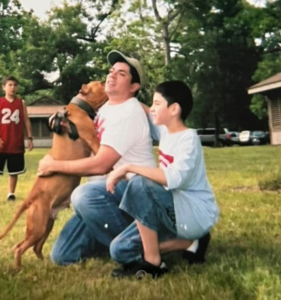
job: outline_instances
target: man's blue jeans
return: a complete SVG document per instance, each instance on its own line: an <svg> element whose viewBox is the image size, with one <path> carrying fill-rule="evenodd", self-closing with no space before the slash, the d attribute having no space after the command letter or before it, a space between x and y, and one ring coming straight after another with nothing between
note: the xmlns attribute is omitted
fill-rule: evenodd
<svg viewBox="0 0 281 300"><path fill-rule="evenodd" d="M106 191L106 179L101 179L103 180L90 182L77 187L72 194L71 201L75 212L71 219L66 223L53 247L51 255L52 261L60 265L66 265L75 263L95 255L95 251L100 244L104 246L108 249L111 241L129 225L133 219L120 210L119 207L122 197L128 183L125 179L117 184L114 195Z"/></svg>

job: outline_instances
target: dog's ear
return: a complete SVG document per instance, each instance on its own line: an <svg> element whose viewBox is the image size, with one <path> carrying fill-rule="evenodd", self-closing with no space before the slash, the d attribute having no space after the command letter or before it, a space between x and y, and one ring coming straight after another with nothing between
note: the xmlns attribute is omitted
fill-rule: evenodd
<svg viewBox="0 0 281 300"><path fill-rule="evenodd" d="M88 84L83 84L79 92L80 93L83 95L87 95L90 91L90 86L89 88Z"/></svg>

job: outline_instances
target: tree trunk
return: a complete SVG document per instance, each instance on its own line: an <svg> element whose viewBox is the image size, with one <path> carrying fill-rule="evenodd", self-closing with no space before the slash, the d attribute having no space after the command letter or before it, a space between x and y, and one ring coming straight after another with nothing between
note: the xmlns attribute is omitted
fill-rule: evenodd
<svg viewBox="0 0 281 300"><path fill-rule="evenodd" d="M170 63L171 57L170 41L168 29L168 25L167 24L163 24L163 35L164 39L165 53L165 65L168 65Z"/></svg>

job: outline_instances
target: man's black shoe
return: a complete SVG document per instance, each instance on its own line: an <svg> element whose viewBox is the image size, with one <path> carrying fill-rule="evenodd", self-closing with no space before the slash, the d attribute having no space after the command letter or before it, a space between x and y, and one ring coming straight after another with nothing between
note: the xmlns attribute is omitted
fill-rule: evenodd
<svg viewBox="0 0 281 300"><path fill-rule="evenodd" d="M210 233L207 233L206 235L199 239L199 243L197 251L195 253L187 250L182 252L182 257L188 261L188 264L192 265L193 264L203 264L205 261L205 254L211 238Z"/></svg>
<svg viewBox="0 0 281 300"><path fill-rule="evenodd" d="M141 279L145 276L148 275L152 276L153 279L157 278L163 275L169 271L165 263L161 262L160 266L156 266L145 261L143 261L139 263L135 263L125 264L122 268L114 269L112 272L112 277L120 279L123 278L127 277L131 277L133 276L140 280Z"/></svg>

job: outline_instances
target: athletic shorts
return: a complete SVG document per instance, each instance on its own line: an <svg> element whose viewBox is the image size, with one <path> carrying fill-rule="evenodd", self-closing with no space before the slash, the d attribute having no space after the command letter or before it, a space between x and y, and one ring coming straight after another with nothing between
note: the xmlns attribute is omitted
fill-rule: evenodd
<svg viewBox="0 0 281 300"><path fill-rule="evenodd" d="M4 173L4 169L6 162L7 164L7 168L9 175L16 175L24 173L26 170L25 171L25 166L24 153L14 154L12 154L0 153L0 175L3 175Z"/></svg>

